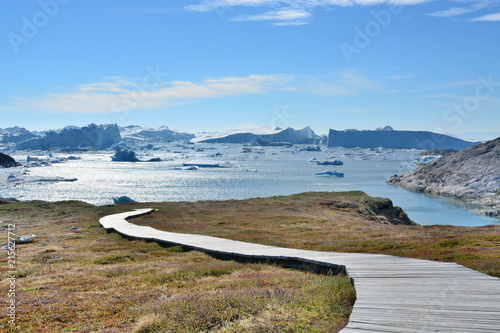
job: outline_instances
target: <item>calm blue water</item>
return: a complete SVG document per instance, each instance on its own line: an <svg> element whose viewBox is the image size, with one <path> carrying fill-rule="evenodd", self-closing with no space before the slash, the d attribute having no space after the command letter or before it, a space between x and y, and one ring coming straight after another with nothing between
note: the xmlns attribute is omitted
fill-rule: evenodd
<svg viewBox="0 0 500 333"><path fill-rule="evenodd" d="M162 150L154 152L154 156L172 160L155 163L141 163L111 162L111 152L81 154L82 160L71 161L46 167L30 167L28 177L53 177L78 178L77 182L46 182L25 183L14 186L5 181L10 172L20 174L28 168L0 169L0 197L13 197L22 200L40 200L53 201L73 199L100 205L113 203L112 197L126 195L140 202L165 201L187 201L240 199L278 195L286 195L310 191L338 191L361 190L373 196L390 198L396 206L401 206L415 222L424 225L443 224L475 226L500 223L500 220L471 213L466 209L474 208L458 200L431 197L420 193L414 193L384 183L391 175L404 173L416 167L411 162L417 152L386 150L377 152L372 150L327 149L322 152L306 152L293 148L268 147L264 149L255 149L250 153L242 153L242 146L206 146L204 151L195 151L192 146L180 147L166 147ZM234 168L205 168L195 171L173 170L184 162L193 160L232 161L239 165ZM312 158L322 159L334 157L344 162L343 166L322 166L307 161ZM344 178L318 177L313 173L325 170L336 170L345 174ZM26 155L16 155L17 160L26 159ZM222 153L223 157L211 157L216 152ZM153 156L141 156L143 160Z"/></svg>

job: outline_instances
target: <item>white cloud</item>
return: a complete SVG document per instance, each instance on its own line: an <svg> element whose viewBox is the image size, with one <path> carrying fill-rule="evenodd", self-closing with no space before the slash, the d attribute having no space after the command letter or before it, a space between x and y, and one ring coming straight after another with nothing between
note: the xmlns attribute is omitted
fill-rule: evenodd
<svg viewBox="0 0 500 333"><path fill-rule="evenodd" d="M189 5L184 8L190 11L197 11L202 12L215 11L219 12L224 11L228 8L237 7L270 7L274 10L259 14L235 17L230 19L232 21L276 21L273 25L299 25L311 23L313 9L321 7L343 7L361 5L365 6L386 4L397 5L414 5L429 2L435 0L203 0L199 4Z"/></svg>
<svg viewBox="0 0 500 333"><path fill-rule="evenodd" d="M102 113L138 110L146 110L167 108L176 105L196 102L205 99L223 98L232 96L255 95L267 94L275 91L342 98L356 95L363 92L380 90L383 86L369 78L360 75L352 70L347 70L342 72L320 77L305 75L273 74L265 75L252 75L237 77L207 78L198 82L188 81L172 81L163 83L153 87L141 85L138 80L130 80L115 77L101 82L81 85L70 91L63 93L48 92L32 97L12 97L11 105L0 106L0 110L9 107L17 109L36 110L70 113Z"/></svg>
<svg viewBox="0 0 500 333"><path fill-rule="evenodd" d="M477 9L468 8L452 7L447 10L441 11L436 12L428 14L429 16L442 17L452 17L472 12L476 10Z"/></svg>
<svg viewBox="0 0 500 333"><path fill-rule="evenodd" d="M497 0L451 0L458 3L468 4L468 7L452 7L446 10L439 11L427 14L428 15L437 17L454 18L461 15L476 12L483 9L488 8L492 8L499 5L498 4ZM486 15L480 18L487 17L491 15ZM498 20L497 18L492 20ZM476 20L475 18L471 20ZM477 20L482 20L481 18Z"/></svg>
<svg viewBox="0 0 500 333"><path fill-rule="evenodd" d="M471 19L471 21L500 21L500 13L493 13L495 14L490 14L486 15Z"/></svg>
<svg viewBox="0 0 500 333"><path fill-rule="evenodd" d="M158 109L182 103L186 103L205 98L214 98L252 94L263 94L273 90L287 90L287 83L294 79L290 75L273 74L269 75L251 75L244 77L229 77L213 79L206 79L199 83L188 81L174 81L160 86L144 88L139 85L125 82L107 82L81 85L74 91L67 93L47 93L35 98L26 98L14 97L14 105L18 107L59 112L96 113L119 111L124 108L133 109Z"/></svg>
<svg viewBox="0 0 500 333"><path fill-rule="evenodd" d="M230 19L233 21L280 21L275 24L278 25L296 25L307 24L312 14L302 9L285 9L276 11L270 11L262 14L254 15L250 15L237 17Z"/></svg>
<svg viewBox="0 0 500 333"><path fill-rule="evenodd" d="M413 5L433 1L435 0L204 0L200 4L185 6L186 9L194 11L208 11L223 7L244 6L250 7L267 6L279 6L301 8L310 8L322 6L343 6L366 5L378 5L382 4L405 5Z"/></svg>

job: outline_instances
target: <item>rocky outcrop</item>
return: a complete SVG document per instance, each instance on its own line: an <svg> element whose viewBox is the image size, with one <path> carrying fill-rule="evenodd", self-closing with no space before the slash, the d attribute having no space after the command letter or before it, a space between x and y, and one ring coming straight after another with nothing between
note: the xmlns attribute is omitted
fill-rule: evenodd
<svg viewBox="0 0 500 333"><path fill-rule="evenodd" d="M380 147L398 149L414 149L431 150L444 148L449 149L462 150L478 143L464 140L450 136L426 131L404 131L392 130L392 128L386 127L382 129L373 131L365 130L362 131L352 130L339 131L331 129L329 132L328 147L339 147L352 148L356 147L365 148L375 148Z"/></svg>
<svg viewBox="0 0 500 333"><path fill-rule="evenodd" d="M416 225L400 207L394 206L391 200L386 198L373 198L365 202L366 206L358 211L369 219L379 223L385 224L400 225Z"/></svg>
<svg viewBox="0 0 500 333"><path fill-rule="evenodd" d="M323 201L318 204L329 207L335 210L349 210L360 214L365 218L372 221L383 224L398 225L418 225L409 218L402 208L393 205L392 200L385 198L372 197L361 191L352 191L350 192L344 192L345 196L340 196L340 200L333 200Z"/></svg>
<svg viewBox="0 0 500 333"><path fill-rule="evenodd" d="M13 167L22 166L22 164L16 161L11 156L1 153L0 154L0 167L7 168Z"/></svg>
<svg viewBox="0 0 500 333"><path fill-rule="evenodd" d="M449 196L475 202L482 205L492 206L492 209L500 207L500 138L489 141L437 159L432 162L420 166L414 170L401 175L394 175L389 179L388 184L397 185L409 190Z"/></svg>
<svg viewBox="0 0 500 333"><path fill-rule="evenodd" d="M423 156L431 155L438 156L446 156L457 152L457 150L451 149L436 149L434 150L424 151L419 153L418 155Z"/></svg>
<svg viewBox="0 0 500 333"><path fill-rule="evenodd" d="M53 131L46 133L45 137L25 141L18 143L16 147L18 149L38 149L45 150L60 147L68 147L72 148L83 147L94 147L98 149L105 149L117 143L122 139L117 125L100 125L90 124L89 126L78 128L67 128L58 133Z"/></svg>

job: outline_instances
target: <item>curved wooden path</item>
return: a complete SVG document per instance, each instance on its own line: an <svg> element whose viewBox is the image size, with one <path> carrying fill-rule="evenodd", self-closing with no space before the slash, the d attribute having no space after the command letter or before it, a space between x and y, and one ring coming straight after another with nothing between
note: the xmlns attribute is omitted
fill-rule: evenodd
<svg viewBox="0 0 500 333"><path fill-rule="evenodd" d="M500 279L480 273L457 264L374 254L340 253L301 250L268 246L199 235L174 233L162 231L150 227L134 225L125 219L150 213L154 209L141 209L135 211L106 216L100 219L101 225L108 231L114 230L123 236L176 245L181 245L190 249L200 250L221 258L252 261L269 261L291 267L298 267L315 271L330 270L340 272L345 271L353 282L356 290L357 298L348 324L341 333L387 332L399 333L412 332L444 332L449 333L500 332Z"/></svg>

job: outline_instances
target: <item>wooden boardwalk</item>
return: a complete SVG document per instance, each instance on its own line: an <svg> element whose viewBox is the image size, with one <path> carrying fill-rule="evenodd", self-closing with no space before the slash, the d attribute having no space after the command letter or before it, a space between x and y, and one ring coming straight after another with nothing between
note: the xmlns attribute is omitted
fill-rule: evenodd
<svg viewBox="0 0 500 333"><path fill-rule="evenodd" d="M309 270L322 270L345 271L354 283L357 297L348 325L340 332L345 333L386 332L400 333L413 332L444 332L449 333L500 332L500 279L480 273L457 264L373 254L341 253L301 250L268 246L199 235L174 233L162 231L150 227L134 225L125 219L151 213L153 209L142 209L136 211L106 216L100 219L101 225L107 230L114 230L123 236L166 243L203 251L219 257L238 260L246 259L257 261L267 260L294 267L302 267Z"/></svg>

